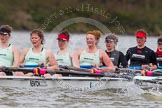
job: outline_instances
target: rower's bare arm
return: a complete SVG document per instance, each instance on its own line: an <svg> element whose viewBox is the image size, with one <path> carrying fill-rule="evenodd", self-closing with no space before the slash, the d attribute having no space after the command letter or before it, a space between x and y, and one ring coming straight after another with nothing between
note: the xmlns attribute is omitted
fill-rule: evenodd
<svg viewBox="0 0 162 108"><path fill-rule="evenodd" d="M75 63L74 59L75 53L74 51L70 51L70 55L72 62L72 66L74 66L74 61Z"/></svg>
<svg viewBox="0 0 162 108"><path fill-rule="evenodd" d="M80 49L74 53L73 64L74 67L80 67L80 61L79 63L80 57L80 55L83 50L81 49Z"/></svg>
<svg viewBox="0 0 162 108"><path fill-rule="evenodd" d="M109 57L105 52L106 51L101 50L101 56L103 61L106 66L105 68L102 68L102 71L109 72L115 72L115 68L112 62Z"/></svg>
<svg viewBox="0 0 162 108"><path fill-rule="evenodd" d="M13 63L13 67L18 67L19 65L19 58L20 54L19 49L15 46L14 45L12 49L13 51L14 60Z"/></svg>
<svg viewBox="0 0 162 108"><path fill-rule="evenodd" d="M153 65L151 68L151 70L156 70L157 69L157 65Z"/></svg>
<svg viewBox="0 0 162 108"><path fill-rule="evenodd" d="M19 66L20 65L24 64L25 57L27 53L29 50L28 48L24 48L26 49L22 49L24 50L20 52L19 62Z"/></svg>
<svg viewBox="0 0 162 108"><path fill-rule="evenodd" d="M59 68L56 60L54 54L50 51L46 52L49 54L47 54L49 59L48 58L49 62L49 64L52 65L46 68L49 69L59 70ZM48 62L48 61L47 60L47 62Z"/></svg>

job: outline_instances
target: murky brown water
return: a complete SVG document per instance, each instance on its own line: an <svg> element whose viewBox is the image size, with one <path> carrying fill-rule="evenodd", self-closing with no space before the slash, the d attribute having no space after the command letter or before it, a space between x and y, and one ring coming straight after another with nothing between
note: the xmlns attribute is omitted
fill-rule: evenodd
<svg viewBox="0 0 162 108"><path fill-rule="evenodd" d="M83 107L94 107L108 108L106 107L113 108L130 108L135 107L142 108L146 107L147 108L161 108L162 102L162 95L157 93L137 93L138 91L130 93L126 92L113 92L113 90L92 91L86 92L75 91L56 89L43 90L41 89L28 89L8 88L1 88L0 91L0 107L7 108L19 107L22 108L33 108L31 107L40 108L45 108L64 107L68 108Z"/></svg>

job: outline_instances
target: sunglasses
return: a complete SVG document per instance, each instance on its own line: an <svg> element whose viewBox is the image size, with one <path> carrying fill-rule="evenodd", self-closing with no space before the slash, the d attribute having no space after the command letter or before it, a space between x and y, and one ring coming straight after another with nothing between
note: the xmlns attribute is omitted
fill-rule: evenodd
<svg viewBox="0 0 162 108"><path fill-rule="evenodd" d="M158 43L158 45L162 45L162 43Z"/></svg>
<svg viewBox="0 0 162 108"><path fill-rule="evenodd" d="M7 36L9 34L6 34L0 33L1 36Z"/></svg>

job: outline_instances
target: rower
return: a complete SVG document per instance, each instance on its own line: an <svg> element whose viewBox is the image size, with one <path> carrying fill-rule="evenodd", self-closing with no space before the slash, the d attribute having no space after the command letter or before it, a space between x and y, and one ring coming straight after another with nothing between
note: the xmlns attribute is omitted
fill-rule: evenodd
<svg viewBox="0 0 162 108"><path fill-rule="evenodd" d="M43 63L45 67L49 70L58 70L59 68L56 60L55 59L54 55L50 50L46 50L43 46L44 40L44 35L42 30L38 29L34 29L30 34L30 39L33 46L32 48L26 48L21 52L20 57L20 66L23 67L25 65L37 64L41 64ZM23 72L17 72L13 75L23 76L24 74ZM26 74L25 75L30 76L34 74L30 72ZM51 76L48 74L46 75L44 76ZM47 65L50 64L50 67Z"/></svg>
<svg viewBox="0 0 162 108"><path fill-rule="evenodd" d="M115 68L112 62L105 52L104 50L97 48L97 44L99 43L99 40L101 36L101 32L97 30L92 30L94 31L88 31L86 37L87 48L85 49L79 49L76 53L75 58L75 62L74 66L79 67L81 66L79 65L92 65L96 67L105 72L107 71L112 72L116 71L115 70ZM105 65L105 67L101 68L98 67L101 66L102 63L106 64Z"/></svg>
<svg viewBox="0 0 162 108"><path fill-rule="evenodd" d="M156 52L157 58L156 57L157 61L158 67L160 69L162 69L162 36L160 36L157 40L157 48Z"/></svg>
<svg viewBox="0 0 162 108"><path fill-rule="evenodd" d="M157 65L156 56L155 52L146 46L145 45L145 44L147 38L147 34L145 30L141 29L139 30L135 33L137 44L137 46L129 48L126 53L126 57L127 61L130 60L130 68L135 68L136 70L136 67L141 67L141 69L144 69L149 66L149 70L153 70L157 69Z"/></svg>
<svg viewBox="0 0 162 108"><path fill-rule="evenodd" d="M73 66L74 51L72 51L72 50L68 48L68 44L70 39L70 35L68 31L66 30L63 31L59 34L57 38L58 42L58 45L59 49L55 55L56 59L57 62L59 66Z"/></svg>
<svg viewBox="0 0 162 108"><path fill-rule="evenodd" d="M107 49L105 51L110 58L114 65L115 66L119 68L119 67L126 68L128 65L127 61L124 55L121 51L116 50L115 47L117 45L118 39L117 35L113 34L109 34L105 39L105 44Z"/></svg>
<svg viewBox="0 0 162 108"><path fill-rule="evenodd" d="M8 25L4 25L0 26L0 68L5 67L3 66L8 66L6 67L10 66L17 67L19 63L19 51L17 47L16 46L9 43L9 40L11 36L12 27ZM14 75L13 74L12 72L0 72L0 76L10 75Z"/></svg>

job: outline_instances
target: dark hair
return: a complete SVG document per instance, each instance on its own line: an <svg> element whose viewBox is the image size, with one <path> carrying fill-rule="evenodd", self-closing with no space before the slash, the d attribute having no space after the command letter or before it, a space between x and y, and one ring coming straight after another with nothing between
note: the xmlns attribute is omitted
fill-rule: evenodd
<svg viewBox="0 0 162 108"><path fill-rule="evenodd" d="M6 33L10 36L12 34L10 34L12 30L12 27L8 25L2 25L0 26L0 30L2 33Z"/></svg>
<svg viewBox="0 0 162 108"><path fill-rule="evenodd" d="M70 32L69 34L68 30L64 30L60 32L59 35L62 34L64 34L70 38Z"/></svg>
<svg viewBox="0 0 162 108"><path fill-rule="evenodd" d="M42 30L40 29L36 29L32 30L32 32L30 34L31 37L34 32L36 34L42 39L41 44L44 44L44 34Z"/></svg>
<svg viewBox="0 0 162 108"><path fill-rule="evenodd" d="M162 43L162 36L160 36L159 38L158 36L157 43Z"/></svg>

